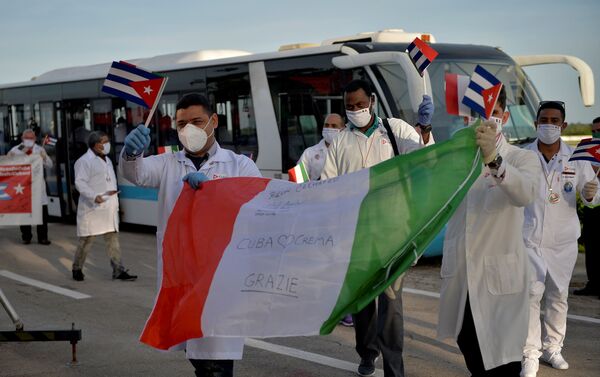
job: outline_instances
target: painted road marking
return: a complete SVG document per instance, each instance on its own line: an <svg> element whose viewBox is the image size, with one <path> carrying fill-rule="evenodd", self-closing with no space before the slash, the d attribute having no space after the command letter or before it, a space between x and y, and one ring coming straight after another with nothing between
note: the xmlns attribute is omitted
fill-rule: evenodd
<svg viewBox="0 0 600 377"><path fill-rule="evenodd" d="M423 290L408 288L403 288L403 292L419 295L436 298L440 299L440 294L436 292L432 292ZM596 324L600 324L600 319L596 318L578 315L572 314L567 314L567 318L571 320Z"/></svg>
<svg viewBox="0 0 600 377"><path fill-rule="evenodd" d="M25 277L26 276L19 275L6 270L0 270L0 276L1 276L32 286L36 287L55 293L76 299L84 299L89 298L92 296L83 293L68 289L63 288L55 285L50 284L37 280Z"/></svg>
<svg viewBox="0 0 600 377"><path fill-rule="evenodd" d="M358 364L325 356L319 354L308 352L293 348L279 345L255 339L247 338L244 343L248 346L270 352L288 356L312 362L318 364L327 366L356 373L358 366ZM377 368L374 376L383 377L383 371Z"/></svg>

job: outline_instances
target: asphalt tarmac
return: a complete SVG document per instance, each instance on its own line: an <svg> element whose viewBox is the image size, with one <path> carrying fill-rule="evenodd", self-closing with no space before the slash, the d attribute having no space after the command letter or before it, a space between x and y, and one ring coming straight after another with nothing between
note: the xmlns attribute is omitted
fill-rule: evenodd
<svg viewBox="0 0 600 377"><path fill-rule="evenodd" d="M103 239L99 237L92 248L84 269L85 281L78 282L71 280L71 263L77 242L75 226L62 224L50 224L50 247L36 244L21 245L18 227L0 229L0 287L24 322L26 330L70 329L73 322L82 332L82 339L77 346L78 365L71 365L71 345L67 342L48 342L0 343L0 376L91 376L193 376L193 369L182 352L159 352L139 342L138 338L152 307L156 289L156 256L154 235L148 233L120 232L120 239L124 265L140 277L134 282L113 281ZM243 360L235 362L235 376L281 376L298 377L321 376L354 376L359 359L354 350L354 330L339 325L329 336L264 339L247 339ZM439 304L439 260L421 262L409 272L405 282L404 301L405 329L405 349L404 356L407 377L440 377L469 376L462 357L454 341L440 342L435 337ZM570 365L567 371L554 370L545 364L540 367L539 377L600 376L600 298L571 296L567 335L563 353ZM585 280L582 255L580 255L571 288L582 286ZM0 306L0 331L15 330L8 316ZM377 375L383 376L379 360ZM301 318L290 318L291 323Z"/></svg>

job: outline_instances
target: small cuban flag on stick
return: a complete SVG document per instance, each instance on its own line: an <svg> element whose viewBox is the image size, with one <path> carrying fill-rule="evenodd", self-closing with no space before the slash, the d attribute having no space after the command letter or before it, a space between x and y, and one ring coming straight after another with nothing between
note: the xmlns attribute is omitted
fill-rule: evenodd
<svg viewBox="0 0 600 377"><path fill-rule="evenodd" d="M294 167L288 170L289 177L289 181L299 183L303 183L309 181L309 177L306 169L304 163L300 162L302 163L300 163Z"/></svg>
<svg viewBox="0 0 600 377"><path fill-rule="evenodd" d="M488 120L492 114L502 88L502 83L492 74L479 65L477 65L468 86L462 101L462 103L472 109L482 117Z"/></svg>
<svg viewBox="0 0 600 377"><path fill-rule="evenodd" d="M593 138L583 139L577 146L568 162L575 161L588 161L593 164L591 165L600 166L600 139ZM600 169L597 171L600 172Z"/></svg>
<svg viewBox="0 0 600 377"><path fill-rule="evenodd" d="M42 144L44 145L55 146L57 142L57 139L49 136L50 135L46 135L44 139Z"/></svg>
<svg viewBox="0 0 600 377"><path fill-rule="evenodd" d="M428 44L417 37L408 47L406 51L409 54L410 58L420 75L423 76L425 70L438 55L438 52L436 51L430 46Z"/></svg>
<svg viewBox="0 0 600 377"><path fill-rule="evenodd" d="M102 89L103 92L114 95L137 104L143 107L151 109L145 123L146 127L149 125L168 79L168 78L145 70L124 61L112 63Z"/></svg>

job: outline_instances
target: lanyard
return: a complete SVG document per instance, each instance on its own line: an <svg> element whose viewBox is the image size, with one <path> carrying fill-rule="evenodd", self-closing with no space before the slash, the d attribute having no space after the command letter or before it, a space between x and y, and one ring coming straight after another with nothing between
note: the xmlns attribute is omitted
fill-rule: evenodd
<svg viewBox="0 0 600 377"><path fill-rule="evenodd" d="M544 164L543 156L540 151L540 162L542 166L542 172L544 176L545 180L547 184L549 194L548 196L548 200L551 204L555 204L559 203L560 199L560 197L558 193L553 192L552 185L556 171L556 169L552 169L552 174L550 180L548 180L548 176L550 176L550 173L546 174L546 170Z"/></svg>
<svg viewBox="0 0 600 377"><path fill-rule="evenodd" d="M370 140L370 144L367 140L367 144L369 144L367 148L366 155L364 155L361 146L360 140L358 135L355 135L356 138L359 139L358 148L361 156L362 162L362 168L366 168L366 166L367 160L371 150L375 137L376 136L371 135Z"/></svg>

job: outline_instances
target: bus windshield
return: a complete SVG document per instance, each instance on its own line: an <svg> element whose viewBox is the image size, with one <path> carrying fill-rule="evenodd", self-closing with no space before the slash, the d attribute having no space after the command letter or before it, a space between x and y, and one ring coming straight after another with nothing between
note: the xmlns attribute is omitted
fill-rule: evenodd
<svg viewBox="0 0 600 377"><path fill-rule="evenodd" d="M502 132L510 143L521 144L532 141L535 137L534 118L538 95L529 82L524 72L518 67L505 61L471 61L447 60L439 58L435 60L428 68L435 106L435 110L432 123L435 139L441 141L448 139L454 132L464 126L465 122L463 116L450 115L446 112L445 95L445 73L453 73L470 76L478 64L496 76L505 86L507 94L507 109L510 113L510 117ZM411 108L405 74L399 65L390 63L378 65L377 68L387 90L386 96L389 104L392 108L393 116L402 118L411 124L416 124L416 117Z"/></svg>

